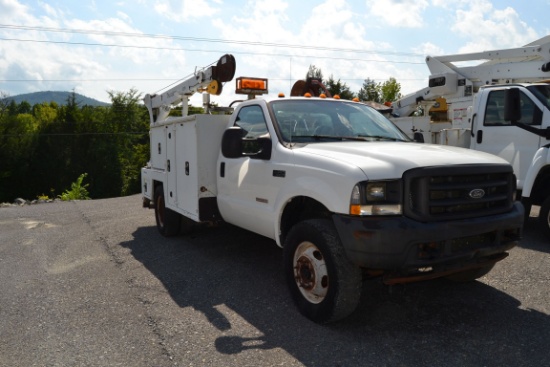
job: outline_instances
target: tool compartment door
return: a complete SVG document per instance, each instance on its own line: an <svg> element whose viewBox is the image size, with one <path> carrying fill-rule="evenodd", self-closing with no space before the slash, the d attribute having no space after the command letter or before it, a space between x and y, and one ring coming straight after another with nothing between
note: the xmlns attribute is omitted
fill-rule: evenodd
<svg viewBox="0 0 550 367"><path fill-rule="evenodd" d="M177 140L175 147L176 172L177 192L177 206L181 214L198 222L202 220L200 199L215 198L217 194L216 173L217 161L223 133L229 120L229 116L218 115L194 115L183 118L175 125L175 133ZM215 205L215 200L210 201Z"/></svg>

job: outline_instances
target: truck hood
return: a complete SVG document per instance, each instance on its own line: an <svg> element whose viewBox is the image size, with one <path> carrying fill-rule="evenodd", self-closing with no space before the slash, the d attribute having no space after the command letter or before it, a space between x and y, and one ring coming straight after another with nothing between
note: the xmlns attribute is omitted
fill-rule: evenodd
<svg viewBox="0 0 550 367"><path fill-rule="evenodd" d="M361 169L369 179L377 179L400 178L404 171L419 167L476 164L508 164L505 160L491 154L468 149L441 145L397 142L360 142L348 141L346 142L335 142L311 144L295 150L296 158L301 154L314 155L349 165L354 165Z"/></svg>

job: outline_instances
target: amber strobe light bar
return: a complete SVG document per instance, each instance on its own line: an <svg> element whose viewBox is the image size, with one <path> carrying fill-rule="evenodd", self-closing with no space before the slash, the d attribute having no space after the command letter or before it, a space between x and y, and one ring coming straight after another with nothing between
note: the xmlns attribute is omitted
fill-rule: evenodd
<svg viewBox="0 0 550 367"><path fill-rule="evenodd" d="M264 78L240 77L236 79L236 89L235 93L239 94L254 95L260 95L268 93L268 79Z"/></svg>

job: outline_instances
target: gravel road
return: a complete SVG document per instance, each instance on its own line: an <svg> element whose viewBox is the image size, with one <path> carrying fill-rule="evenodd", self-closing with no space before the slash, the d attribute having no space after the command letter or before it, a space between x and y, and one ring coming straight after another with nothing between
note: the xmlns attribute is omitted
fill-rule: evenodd
<svg viewBox="0 0 550 367"><path fill-rule="evenodd" d="M441 280L389 287L376 280L366 281L360 306L349 319L327 326L319 326L302 317L295 309L286 290L281 269L281 252L272 241L230 226L200 229L191 235L165 239L156 230L153 210L142 209L139 195L121 198L0 208L0 366L11 366L391 366L541 366L550 364L550 244L535 228L534 218L528 223L522 243L489 274L479 281L467 284L454 284Z"/></svg>

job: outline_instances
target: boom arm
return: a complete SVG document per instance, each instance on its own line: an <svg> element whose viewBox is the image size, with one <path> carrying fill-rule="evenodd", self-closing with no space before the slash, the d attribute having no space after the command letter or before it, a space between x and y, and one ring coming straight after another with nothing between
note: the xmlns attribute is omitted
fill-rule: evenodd
<svg viewBox="0 0 550 367"><path fill-rule="evenodd" d="M550 65L550 35L522 47L472 53L430 57L425 58L432 75L451 73L456 73L461 78L465 78L471 81L474 87L479 87L483 85L530 82L537 81L549 77ZM477 66L460 67L452 63L471 61L480 61L487 60Z"/></svg>
<svg viewBox="0 0 550 367"><path fill-rule="evenodd" d="M147 94L144 98L144 103L149 110L151 124L164 120L168 117L171 107L180 103L183 103L182 115L187 115L189 98L196 92L206 92L217 95L221 94L222 88L222 83L232 80L235 73L236 65L234 57L230 54L226 54L219 59L216 65L212 65L196 71L192 76L184 80L177 85L159 95L155 94Z"/></svg>
<svg viewBox="0 0 550 367"><path fill-rule="evenodd" d="M414 111L417 103L422 100L433 100L439 97L444 97L448 99L472 96L479 87L486 85L502 84L540 81L550 78L550 36L547 36L522 47L472 53L426 57L426 63L430 71L429 86L412 94L407 95L394 103L394 113L403 116L407 116ZM459 66L455 63L482 61L483 63L473 66Z"/></svg>

